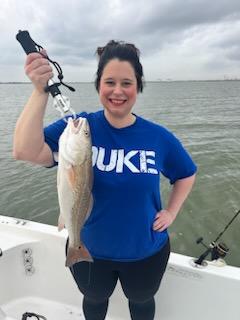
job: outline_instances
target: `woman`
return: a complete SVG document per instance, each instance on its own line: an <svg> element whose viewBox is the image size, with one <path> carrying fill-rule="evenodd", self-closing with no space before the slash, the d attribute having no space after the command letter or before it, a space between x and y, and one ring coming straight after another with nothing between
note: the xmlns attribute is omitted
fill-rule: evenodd
<svg viewBox="0 0 240 320"><path fill-rule="evenodd" d="M104 109L94 113L83 113L79 115L87 118L91 129L93 148L94 184L93 188L94 204L91 214L86 222L80 236L94 259L94 263L81 262L74 265L70 270L83 296L83 309L86 320L105 320L109 299L119 279L123 291L129 302L130 315L133 320L154 320L155 308L154 296L158 290L169 258L170 248L167 229L173 222L192 188L195 179L196 167L190 157L176 137L163 127L141 118L132 112L138 93L143 91L143 72L138 49L133 45L122 42L110 41L106 46L98 49L99 61L95 85ZM46 83L52 76L52 70L47 60L37 53L32 53L27 58L25 68L26 73L36 87L17 122L14 139L14 158L25 160L48 167L56 164L53 154L58 151L58 140L66 124L62 119L43 129L43 119L48 97L44 90ZM162 208L159 187L161 173L169 179L172 185L172 189L166 208Z"/></svg>

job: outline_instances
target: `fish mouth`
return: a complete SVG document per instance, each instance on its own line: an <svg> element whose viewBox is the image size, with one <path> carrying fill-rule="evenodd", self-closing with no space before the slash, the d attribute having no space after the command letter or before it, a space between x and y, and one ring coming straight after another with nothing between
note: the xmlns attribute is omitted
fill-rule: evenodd
<svg viewBox="0 0 240 320"><path fill-rule="evenodd" d="M87 122L85 118L81 117L80 117L76 119L69 118L69 122L70 128L71 133L78 134L83 126L83 128L86 126Z"/></svg>

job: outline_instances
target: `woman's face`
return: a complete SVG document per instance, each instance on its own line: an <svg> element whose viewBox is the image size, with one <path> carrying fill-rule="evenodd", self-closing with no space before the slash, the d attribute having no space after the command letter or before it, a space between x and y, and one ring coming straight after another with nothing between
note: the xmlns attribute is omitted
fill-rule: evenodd
<svg viewBox="0 0 240 320"><path fill-rule="evenodd" d="M100 99L105 109L105 112L110 116L116 118L124 118L131 114L132 107L135 103L137 95L137 81L134 70L131 64L127 61L121 61L117 59L113 59L108 62L103 70L103 72L100 80L99 93Z"/></svg>

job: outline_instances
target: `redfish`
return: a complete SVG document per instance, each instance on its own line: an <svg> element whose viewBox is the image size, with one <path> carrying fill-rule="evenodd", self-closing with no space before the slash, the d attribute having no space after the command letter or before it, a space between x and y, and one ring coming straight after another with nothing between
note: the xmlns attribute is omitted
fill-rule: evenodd
<svg viewBox="0 0 240 320"><path fill-rule="evenodd" d="M68 123L59 140L58 166L57 179L58 201L59 201L60 213L58 227L61 231L65 226L68 232L69 240L65 265L69 267L78 262L85 261L93 262L93 259L87 249L82 242L80 236L81 230L92 209L93 202L92 191L93 179L92 156L92 146L90 128L87 119L81 117L75 120L68 118Z"/></svg>

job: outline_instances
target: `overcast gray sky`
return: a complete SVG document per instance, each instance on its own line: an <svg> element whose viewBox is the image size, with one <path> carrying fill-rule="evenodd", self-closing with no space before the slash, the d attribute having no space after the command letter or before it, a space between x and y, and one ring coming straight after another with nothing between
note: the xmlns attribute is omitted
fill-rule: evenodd
<svg viewBox="0 0 240 320"><path fill-rule="evenodd" d="M97 47L104 45L111 39L123 40L134 43L140 50L146 80L170 79L179 80L240 78L240 0L234 0L100 0L0 0L0 81L28 81L23 69L25 58L23 50L14 38L19 29L29 31L33 39L47 49L49 56L60 63L63 69L66 81L92 81L95 76L97 60L94 54Z"/></svg>

